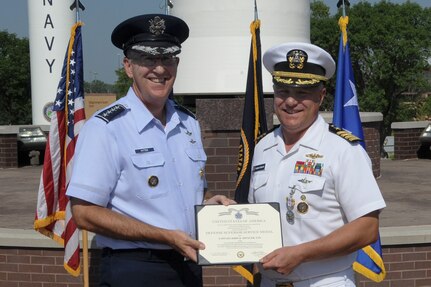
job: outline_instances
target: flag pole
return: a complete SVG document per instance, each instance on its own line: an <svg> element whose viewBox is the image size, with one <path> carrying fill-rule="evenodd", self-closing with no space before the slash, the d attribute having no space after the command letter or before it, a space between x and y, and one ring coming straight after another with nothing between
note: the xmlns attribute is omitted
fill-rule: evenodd
<svg viewBox="0 0 431 287"><path fill-rule="evenodd" d="M173 8L173 3L169 0L165 0L165 13L166 15L170 15L170 9Z"/></svg>
<svg viewBox="0 0 431 287"><path fill-rule="evenodd" d="M89 287L89 264L88 243L88 232L85 230L81 230L82 242L83 262L83 286L85 287ZM76 18L76 22L77 24L80 20L80 8L85 9L83 5L81 4L79 0L75 0Z"/></svg>
<svg viewBox="0 0 431 287"><path fill-rule="evenodd" d="M344 0L342 0L342 7L343 17L347 16L346 15L345 4Z"/></svg>
<svg viewBox="0 0 431 287"><path fill-rule="evenodd" d="M88 242L88 233L84 228L81 232L82 238L83 262L83 286L85 287L89 287L89 263ZM80 2L79 0L75 0L76 8L76 22L80 22L80 16L79 12L80 8Z"/></svg>
<svg viewBox="0 0 431 287"><path fill-rule="evenodd" d="M84 287L89 287L89 264L88 245L88 233L86 230L82 230L82 239L83 259L83 269L84 283Z"/></svg>

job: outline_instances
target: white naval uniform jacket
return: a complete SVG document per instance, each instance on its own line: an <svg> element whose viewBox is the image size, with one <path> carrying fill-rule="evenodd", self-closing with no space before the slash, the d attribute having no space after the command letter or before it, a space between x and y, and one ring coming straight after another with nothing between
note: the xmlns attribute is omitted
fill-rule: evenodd
<svg viewBox="0 0 431 287"><path fill-rule="evenodd" d="M67 192L68 196L76 197L125 215L154 226L172 230L181 230L195 238L194 205L202 203L204 188L206 184L204 173L205 162L207 158L202 145L200 128L197 120L169 100L166 104L166 126L162 125L149 111L130 88L128 94L103 111L88 120L80 132L76 148L72 176ZM121 240L97 235L96 240L100 247L109 247L115 249L144 248L166 249L171 247L154 242Z"/></svg>
<svg viewBox="0 0 431 287"><path fill-rule="evenodd" d="M345 224L371 212L385 207L385 203L372 172L371 162L365 150L357 143L352 143L329 131L329 126L319 114L317 119L298 142L286 153L285 147L280 127L264 137L256 146L253 159L249 202L279 202L282 225L283 246L292 246L320 238L339 228ZM286 281L298 281L336 272L350 268L356 257L356 252L350 255L300 264L290 275L285 276L273 271L264 271L262 275ZM292 210L294 217L289 223L286 217L288 205L288 198L294 204ZM308 210L304 213L298 212L298 205L302 202L301 207L307 206Z"/></svg>

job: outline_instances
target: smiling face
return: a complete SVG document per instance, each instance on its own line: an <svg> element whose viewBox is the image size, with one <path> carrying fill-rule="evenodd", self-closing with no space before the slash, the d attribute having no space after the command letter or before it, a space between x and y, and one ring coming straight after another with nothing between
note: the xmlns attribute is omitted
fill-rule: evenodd
<svg viewBox="0 0 431 287"><path fill-rule="evenodd" d="M150 111L154 108L159 108L163 107L172 90L176 77L179 59L175 57L167 58L155 58L147 59L140 57L133 57L129 58L125 57L123 61L126 74L133 79L133 84L135 92L137 95Z"/></svg>
<svg viewBox="0 0 431 287"><path fill-rule="evenodd" d="M326 94L326 90L321 83L316 87L285 87L274 85L274 109L282 127L284 138L286 143L293 143L300 139L317 118L319 108Z"/></svg>

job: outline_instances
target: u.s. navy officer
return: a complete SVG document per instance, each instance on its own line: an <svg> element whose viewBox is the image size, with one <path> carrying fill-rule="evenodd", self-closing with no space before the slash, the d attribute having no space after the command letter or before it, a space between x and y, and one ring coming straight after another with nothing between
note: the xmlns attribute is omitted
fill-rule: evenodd
<svg viewBox="0 0 431 287"><path fill-rule="evenodd" d="M324 82L331 78L335 70L335 63L330 55L320 47L307 43L285 43L271 48L263 55L263 62L267 70L272 74L274 93L274 109L281 125L263 138L256 146L253 159L251 185L248 202L279 202L282 216L283 247L272 252L264 257L258 265L262 276L261 286L293 286L297 287L314 286L354 286L352 264L355 259L357 250L376 241L378 237L379 211L386 206L372 172L370 159L363 148L351 134L329 126L317 112L326 94Z"/></svg>
<svg viewBox="0 0 431 287"><path fill-rule="evenodd" d="M78 227L96 233L97 244L103 248L101 264L101 286L202 286L202 270L196 263L196 250L205 248L203 244L195 239L194 204L202 204L206 185L204 170L207 157L203 149L199 124L192 114L169 99L177 73L181 44L189 36L189 28L183 20L169 15L150 14L134 17L119 24L112 33L112 43L123 51L125 56L123 62L126 75L134 81L126 96L116 102L87 121L80 133L76 149L73 171L67 194L71 198L73 215ZM235 202L223 196L217 195L208 199L207 203L231 204Z"/></svg>

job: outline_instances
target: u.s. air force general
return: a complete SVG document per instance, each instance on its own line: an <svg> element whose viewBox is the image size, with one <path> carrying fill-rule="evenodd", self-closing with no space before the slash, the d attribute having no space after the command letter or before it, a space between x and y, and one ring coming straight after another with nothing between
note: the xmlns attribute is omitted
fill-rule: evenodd
<svg viewBox="0 0 431 287"><path fill-rule="evenodd" d="M76 148L72 177L67 192L72 204L73 217L78 227L96 233L97 244L102 248L99 286L180 286L197 287L202 286L202 268L196 264L196 251L205 248L204 244L195 239L194 205L203 203L206 184L204 168L207 158L204 151L198 122L191 113L170 99L177 73L181 45L189 36L189 28L184 21L174 16L159 14L150 14L133 17L119 24L112 33L112 43L124 52L123 62L125 73L133 82L126 96L89 119L81 130ZM230 204L235 202L219 194L206 199L207 204Z"/></svg>

